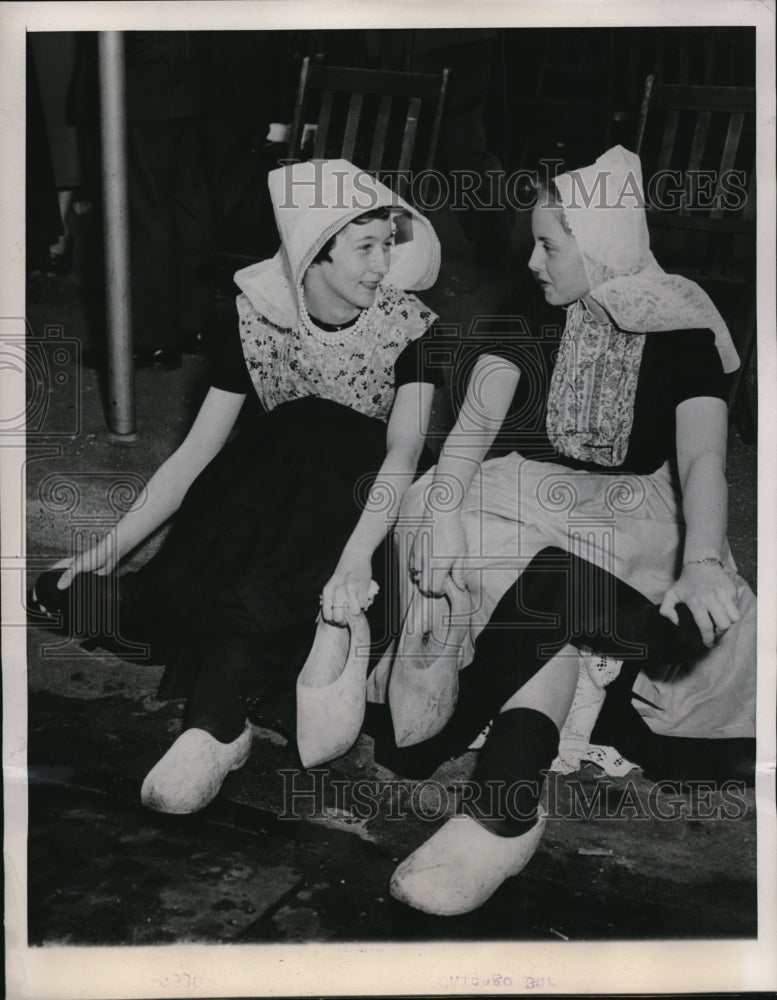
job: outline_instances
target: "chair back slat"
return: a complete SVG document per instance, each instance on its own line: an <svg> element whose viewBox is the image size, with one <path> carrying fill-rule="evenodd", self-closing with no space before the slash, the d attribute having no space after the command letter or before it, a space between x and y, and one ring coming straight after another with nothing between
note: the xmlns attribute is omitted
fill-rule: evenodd
<svg viewBox="0 0 777 1000"><path fill-rule="evenodd" d="M421 103L419 98L410 98L408 109L402 143L402 147L398 167L400 173L410 169L412 156L418 124Z"/></svg>
<svg viewBox="0 0 777 1000"><path fill-rule="evenodd" d="M657 166L659 171L669 170L671 164L673 155L679 121L679 112L676 110L670 110L667 115Z"/></svg>
<svg viewBox="0 0 777 1000"><path fill-rule="evenodd" d="M652 74L647 76L640 110L640 115L635 143L636 152L640 153L642 148L647 118L647 112L650 104L654 82L654 77Z"/></svg>
<svg viewBox="0 0 777 1000"><path fill-rule="evenodd" d="M739 113L733 113L730 117L723 153L721 160L720 167L721 172L733 170L744 124L744 114Z"/></svg>
<svg viewBox="0 0 777 1000"><path fill-rule="evenodd" d="M701 111L697 116L688 164L688 170L696 171L700 169L708 135L711 121L711 113L707 111Z"/></svg>
<svg viewBox="0 0 777 1000"><path fill-rule="evenodd" d="M302 132L304 125L304 109L309 71L309 58L305 58L302 64L295 104L295 108L289 140L288 153L289 157L293 158L297 156L302 144Z"/></svg>
<svg viewBox="0 0 777 1000"><path fill-rule="evenodd" d="M723 218L722 197L724 189L724 178L729 176L734 167L744 124L744 115L740 113L733 113L730 117L723 152L721 159L716 188L716 206L711 213L712 218Z"/></svg>
<svg viewBox="0 0 777 1000"><path fill-rule="evenodd" d="M438 143L450 70L446 67L442 72L440 91L435 112L424 168L430 170L434 164L434 158Z"/></svg>
<svg viewBox="0 0 777 1000"><path fill-rule="evenodd" d="M351 94L349 103L348 114L341 152L344 159L351 161L353 160L359 123L364 94L355 92Z"/></svg>
<svg viewBox="0 0 777 1000"><path fill-rule="evenodd" d="M688 163L688 173L694 173L700 170L711 120L711 112L702 111L697 115ZM684 199L680 208L680 215L688 215L689 207Z"/></svg>
<svg viewBox="0 0 777 1000"><path fill-rule="evenodd" d="M379 170L383 160L388 124L391 112L393 100L392 96L388 94L382 94L380 99L371 148L368 167L374 171Z"/></svg>
<svg viewBox="0 0 777 1000"><path fill-rule="evenodd" d="M319 159L325 157L334 96L333 91L327 90L322 93L321 104L317 126L313 154L314 158Z"/></svg>

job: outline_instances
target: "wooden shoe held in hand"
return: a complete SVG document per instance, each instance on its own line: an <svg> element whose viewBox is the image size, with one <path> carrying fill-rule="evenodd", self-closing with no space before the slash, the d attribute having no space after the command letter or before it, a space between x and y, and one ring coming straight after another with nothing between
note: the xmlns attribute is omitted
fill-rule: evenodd
<svg viewBox="0 0 777 1000"><path fill-rule="evenodd" d="M458 695L459 680L458 676L463 654L462 645L468 625L470 610L469 593L456 587L450 576L445 581L444 594L439 597L428 597L415 588L404 622L390 678L388 693L397 747L414 745L434 736L442 730L454 711Z"/></svg>
<svg viewBox="0 0 777 1000"><path fill-rule="evenodd" d="M300 758L304 767L311 767L342 755L353 745L361 729L366 709L366 677L369 660L370 634L366 616L361 614L349 615L346 626L333 625L320 620L311 651L298 677L296 688L297 720L297 742Z"/></svg>

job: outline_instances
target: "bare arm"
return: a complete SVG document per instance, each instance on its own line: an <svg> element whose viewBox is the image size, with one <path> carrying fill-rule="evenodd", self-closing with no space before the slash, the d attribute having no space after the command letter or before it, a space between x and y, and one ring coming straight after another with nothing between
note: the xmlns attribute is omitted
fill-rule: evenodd
<svg viewBox="0 0 777 1000"><path fill-rule="evenodd" d="M462 560L467 551L460 515L461 505L479 466L492 444L508 410L519 381L519 369L504 358L486 354L478 359L471 375L465 399L455 424L444 444L435 472L433 483L427 494L427 523L418 530L410 555L410 570L417 575L420 589L424 592L441 594L445 578L449 574L460 589L464 587Z"/></svg>
<svg viewBox="0 0 777 1000"><path fill-rule="evenodd" d="M184 441L157 470L132 508L94 547L72 559L65 560L57 565L67 567L57 584L60 589L66 588L77 573L92 571L103 574L110 572L122 558L144 540L177 510L192 482L221 449L234 425L246 396L211 388L205 398L193 425Z"/></svg>
<svg viewBox="0 0 777 1000"><path fill-rule="evenodd" d="M372 556L395 523L402 500L413 478L423 446L432 406L434 388L431 384L415 382L399 386L387 428L387 453L373 484L361 515L344 549L332 578L327 582L322 594L322 614L327 621L344 624L347 610L356 615L368 603Z"/></svg>
<svg viewBox="0 0 777 1000"><path fill-rule="evenodd" d="M710 397L699 397L686 400L678 406L676 417L677 455L686 530L683 554L683 568L680 577L667 592L661 607L661 612L677 623L675 605L681 602L686 604L693 615L707 646L712 644L716 630L723 631L740 618L736 605L736 588L721 565L701 563L697 560L721 560L727 525L727 486L725 474L727 426L727 407L721 399Z"/></svg>

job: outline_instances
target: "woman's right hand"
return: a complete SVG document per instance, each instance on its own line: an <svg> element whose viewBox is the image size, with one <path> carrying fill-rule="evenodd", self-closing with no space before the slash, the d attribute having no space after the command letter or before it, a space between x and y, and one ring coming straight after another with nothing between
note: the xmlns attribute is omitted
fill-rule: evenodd
<svg viewBox="0 0 777 1000"><path fill-rule="evenodd" d="M675 624L680 624L675 605L682 602L690 610L706 646L711 647L717 638L741 617L737 604L737 587L722 565L706 565L696 562L691 562L684 565L680 578L667 590L659 611Z"/></svg>
<svg viewBox="0 0 777 1000"><path fill-rule="evenodd" d="M467 545L463 525L458 511L446 512L437 511L433 514L427 514L416 532L409 558L409 571L422 593L437 596L442 595L446 578L450 576L456 587L461 590L465 589L463 562L467 552Z"/></svg>
<svg viewBox="0 0 777 1000"><path fill-rule="evenodd" d="M63 568L65 571L57 582L57 588L63 590L68 588L77 574L91 572L101 575L107 575L115 568L118 561L118 555L115 539L109 534L101 539L97 544L74 557L64 559L54 565L51 569L58 569Z"/></svg>

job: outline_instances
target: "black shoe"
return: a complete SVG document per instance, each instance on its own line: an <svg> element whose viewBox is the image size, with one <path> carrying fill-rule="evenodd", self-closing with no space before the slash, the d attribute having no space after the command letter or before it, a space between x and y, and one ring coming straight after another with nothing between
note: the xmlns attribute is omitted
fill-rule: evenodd
<svg viewBox="0 0 777 1000"><path fill-rule="evenodd" d="M50 276L64 277L70 274L73 268L74 256L74 242L71 236L67 235L65 238L65 244L63 250L59 252L54 252L49 249L45 268L45 273Z"/></svg>
<svg viewBox="0 0 777 1000"><path fill-rule="evenodd" d="M167 349L140 348L133 353L134 361L136 369L149 368L161 368L168 371L180 368L182 359L180 351L171 348Z"/></svg>

